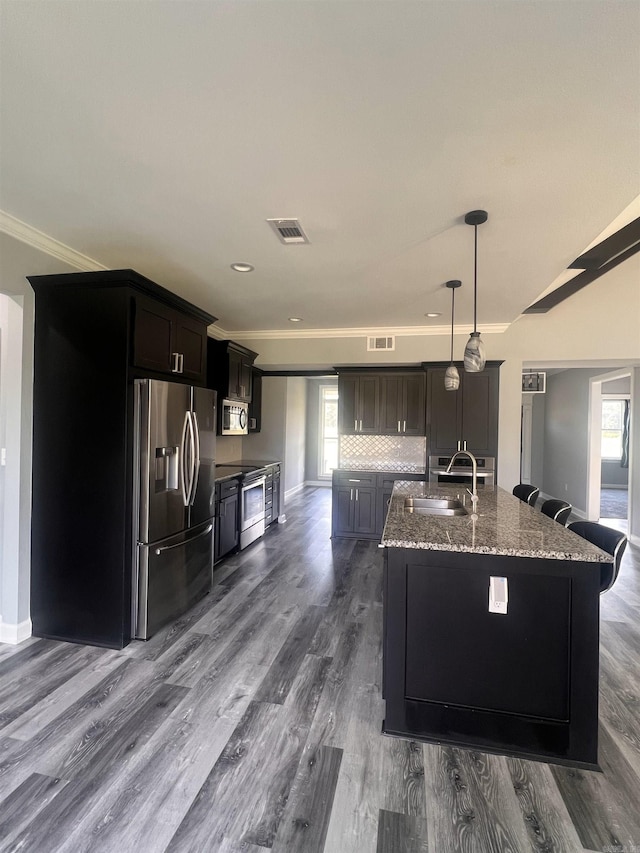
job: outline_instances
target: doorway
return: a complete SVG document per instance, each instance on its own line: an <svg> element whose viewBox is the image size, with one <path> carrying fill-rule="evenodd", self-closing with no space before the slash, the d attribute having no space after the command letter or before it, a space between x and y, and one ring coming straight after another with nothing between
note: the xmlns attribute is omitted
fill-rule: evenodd
<svg viewBox="0 0 640 853"><path fill-rule="evenodd" d="M588 486L587 509L589 518L627 532L628 528L630 473L629 465L630 445L631 375L630 371L624 370L593 377L590 381Z"/></svg>

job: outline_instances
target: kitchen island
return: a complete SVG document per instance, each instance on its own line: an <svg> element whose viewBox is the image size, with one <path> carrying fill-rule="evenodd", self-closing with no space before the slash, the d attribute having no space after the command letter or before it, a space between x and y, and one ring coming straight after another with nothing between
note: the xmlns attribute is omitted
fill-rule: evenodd
<svg viewBox="0 0 640 853"><path fill-rule="evenodd" d="M387 707L383 730L386 734L465 747L597 770L599 615L600 564L613 558L499 487L480 487L477 514L473 514L470 497L463 486L400 481L395 484L381 542L385 546L383 692ZM453 511L419 506L427 497L458 505L457 514L430 514Z"/></svg>

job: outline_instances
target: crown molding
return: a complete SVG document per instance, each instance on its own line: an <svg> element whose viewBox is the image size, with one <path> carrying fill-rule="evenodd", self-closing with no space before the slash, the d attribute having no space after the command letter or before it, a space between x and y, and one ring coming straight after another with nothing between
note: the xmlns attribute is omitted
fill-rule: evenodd
<svg viewBox="0 0 640 853"><path fill-rule="evenodd" d="M236 341L256 339L265 340L372 337L442 336L451 334L451 325L412 326L373 328L348 328L247 330L229 331L216 324L208 327L208 335L219 340L232 339ZM91 271L108 270L106 266L60 242L4 211L0 209L0 231L81 271ZM478 326L478 330L483 334L503 334L510 324L487 324ZM454 327L454 335L469 335L469 325Z"/></svg>
<svg viewBox="0 0 640 853"><path fill-rule="evenodd" d="M437 326L415 326L372 328L342 328L310 329L250 330L226 331L218 327L209 327L209 334L220 339L231 338L237 341L255 339L299 339L373 337L394 336L398 337L419 336L439 336L451 334L451 325L441 325ZM500 334L508 330L510 323L478 325L478 331L483 334ZM454 327L454 335L469 335L470 329L468 325Z"/></svg>
<svg viewBox="0 0 640 853"><path fill-rule="evenodd" d="M60 242L26 223L18 219L5 211L0 210L0 231L16 239L81 271L87 271L108 270L106 266Z"/></svg>

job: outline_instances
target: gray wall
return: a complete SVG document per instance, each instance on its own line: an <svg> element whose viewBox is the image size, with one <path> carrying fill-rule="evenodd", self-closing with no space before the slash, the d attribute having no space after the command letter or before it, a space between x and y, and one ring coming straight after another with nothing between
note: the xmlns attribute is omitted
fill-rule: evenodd
<svg viewBox="0 0 640 853"><path fill-rule="evenodd" d="M546 394L533 394L532 397L532 425L531 448L531 483L541 489L544 478L545 427Z"/></svg>
<svg viewBox="0 0 640 853"><path fill-rule="evenodd" d="M541 491L553 497L569 501L578 510L586 513L587 501L587 465L589 456L588 437L589 411L589 377L601 374L602 369L571 369L547 377L547 388L545 406L544 451L544 464Z"/></svg>
<svg viewBox="0 0 640 853"><path fill-rule="evenodd" d="M622 488L628 488L629 478L629 468L622 468L619 461L611 460L602 460L601 465L601 487L612 486Z"/></svg>
<svg viewBox="0 0 640 853"><path fill-rule="evenodd" d="M286 475L286 425L287 377L263 377L262 396L261 432L243 436L241 452L239 458L281 462L280 503L281 515L284 511L284 498Z"/></svg>

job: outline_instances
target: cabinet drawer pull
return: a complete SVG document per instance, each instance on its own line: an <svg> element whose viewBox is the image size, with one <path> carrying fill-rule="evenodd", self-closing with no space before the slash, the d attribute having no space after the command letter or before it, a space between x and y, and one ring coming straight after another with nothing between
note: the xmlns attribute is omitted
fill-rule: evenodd
<svg viewBox="0 0 640 853"><path fill-rule="evenodd" d="M359 483L362 481L359 479L349 479L348 482L355 482Z"/></svg>
<svg viewBox="0 0 640 853"><path fill-rule="evenodd" d="M176 352L175 351L172 355L173 363L172 367L171 372L175 373L179 373L180 372L179 367L179 360L180 354Z"/></svg>
<svg viewBox="0 0 640 853"><path fill-rule="evenodd" d="M401 431L401 424L400 420L398 420L397 425L397 430L399 434Z"/></svg>
<svg viewBox="0 0 640 853"><path fill-rule="evenodd" d="M406 432L406 420L404 420L403 423L403 432L407 433Z"/></svg>

